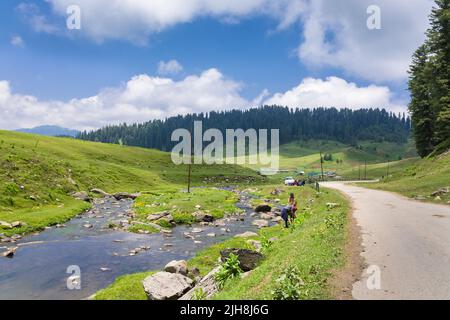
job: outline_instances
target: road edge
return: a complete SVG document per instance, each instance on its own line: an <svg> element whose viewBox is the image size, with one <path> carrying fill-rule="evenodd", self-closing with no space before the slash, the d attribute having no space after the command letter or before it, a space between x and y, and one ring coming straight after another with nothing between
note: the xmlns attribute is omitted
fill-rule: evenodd
<svg viewBox="0 0 450 320"><path fill-rule="evenodd" d="M353 201L348 195L337 189L332 189L339 192L348 202L350 206L350 209L347 214L346 237L344 249L345 261L345 265L332 271L332 276L329 281L332 297L336 300L355 300L352 294L354 282L355 283L361 280L363 272L366 268L367 264L362 254L364 251L361 227L358 224L354 214L355 209Z"/></svg>

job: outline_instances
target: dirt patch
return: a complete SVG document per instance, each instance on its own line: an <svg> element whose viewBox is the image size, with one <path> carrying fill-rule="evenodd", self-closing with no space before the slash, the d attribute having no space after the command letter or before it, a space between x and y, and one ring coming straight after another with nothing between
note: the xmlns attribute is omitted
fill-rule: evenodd
<svg viewBox="0 0 450 320"><path fill-rule="evenodd" d="M331 288L331 294L334 299L339 300L353 300L352 292L353 284L361 279L361 275L366 267L365 259L360 255L363 251L361 230L357 223L357 222L353 215L353 204L350 198L343 194L347 199L351 205L347 218L347 234L346 243L344 248L345 260L345 264L343 267L333 270L331 279L328 281Z"/></svg>

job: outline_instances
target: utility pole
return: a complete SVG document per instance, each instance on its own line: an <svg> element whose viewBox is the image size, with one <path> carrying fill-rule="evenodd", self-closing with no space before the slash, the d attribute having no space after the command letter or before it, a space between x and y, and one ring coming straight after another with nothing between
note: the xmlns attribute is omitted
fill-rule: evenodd
<svg viewBox="0 0 450 320"><path fill-rule="evenodd" d="M324 177L323 166L323 160L322 153L320 150L320 156L321 172L321 180L324 181Z"/></svg>
<svg viewBox="0 0 450 320"><path fill-rule="evenodd" d="M361 178L361 165L359 164L358 168L359 172L359 177L358 179L360 182Z"/></svg>
<svg viewBox="0 0 450 320"><path fill-rule="evenodd" d="M365 160L365 168L364 175L364 179L367 180L367 160Z"/></svg>
<svg viewBox="0 0 450 320"><path fill-rule="evenodd" d="M190 156L189 154L190 160L188 166L188 185L187 192L190 193L191 193L191 180L192 174L193 156L193 149L192 132L194 131L192 127L191 134L191 141Z"/></svg>
<svg viewBox="0 0 450 320"><path fill-rule="evenodd" d="M388 159L387 170L387 178L389 178L389 175L390 171L389 173L390 169L390 162Z"/></svg>

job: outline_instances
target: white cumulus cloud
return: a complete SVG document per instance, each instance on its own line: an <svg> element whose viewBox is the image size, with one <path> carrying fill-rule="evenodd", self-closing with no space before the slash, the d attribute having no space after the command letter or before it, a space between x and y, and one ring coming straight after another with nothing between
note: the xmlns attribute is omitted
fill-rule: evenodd
<svg viewBox="0 0 450 320"><path fill-rule="evenodd" d="M371 0L315 0L310 2L309 10L302 16L304 26L303 35L304 41L299 48L299 57L305 63L317 67L338 67L350 74L360 78L378 82L404 80L407 75L407 70L410 63L412 54L415 50L425 39L424 33L428 26L428 18L433 2L429 0L379 0L375 2ZM367 19L371 16L367 12L367 8L375 4L380 8L381 30L370 30L367 26Z"/></svg>
<svg viewBox="0 0 450 320"><path fill-rule="evenodd" d="M394 111L405 111L405 106L392 101L389 88L374 85L362 87L339 78L331 77L324 80L308 78L295 87L283 93L278 93L271 95L265 90L251 101L241 95L242 83L228 79L218 70L213 68L205 71L198 75L191 75L178 81L165 77L155 77L145 74L134 76L121 86L104 89L94 96L66 101L42 101L35 97L13 92L9 81L0 81L0 129L14 129L49 124L84 130L92 129L112 124L142 122L181 114L205 112L238 108L247 108L263 104L276 104L293 107L323 107L352 108L379 107Z"/></svg>
<svg viewBox="0 0 450 320"><path fill-rule="evenodd" d="M158 65L158 74L163 75L172 75L177 74L183 71L183 66L176 60L171 60L166 62L164 61L160 61Z"/></svg>
<svg viewBox="0 0 450 320"><path fill-rule="evenodd" d="M11 45L18 47L24 47L25 45L25 43L23 39L19 36L15 35L16 36L12 36L10 41Z"/></svg>
<svg viewBox="0 0 450 320"><path fill-rule="evenodd" d="M277 93L267 99L264 103L270 105L279 105L291 107L310 108L326 107L347 108L355 109L366 108L385 108L392 111L406 111L406 107L399 105L392 100L392 95L388 87L372 85L365 87L359 87L354 83L350 83L340 78L334 77L330 77L324 80L311 78L305 79L297 86L283 93Z"/></svg>
<svg viewBox="0 0 450 320"><path fill-rule="evenodd" d="M67 101L41 101L35 97L13 93L9 81L0 81L0 128L7 129L13 129L48 124L58 125L78 129L91 129L110 124L141 122L154 119L160 119L170 116L195 112L207 112L212 110L236 108L250 105L239 93L242 87L240 83L226 79L222 73L216 69L209 69L198 75L191 75L179 81L175 81L169 78L153 77L145 74L135 76L122 86L102 90L95 96Z"/></svg>
<svg viewBox="0 0 450 320"><path fill-rule="evenodd" d="M83 33L98 42L110 39L126 39L135 43L144 44L148 42L150 36L178 24L190 22L202 17L212 17L222 21L236 21L255 16L266 16L278 22L277 29L282 30L294 25L299 28L299 42L298 55L305 65L321 68L332 67L340 68L350 75L377 82L405 80L412 53L424 39L424 32L428 25L428 18L433 2L432 0L346 0L280 0L276 1L266 0L168 0L76 0L81 12ZM382 30L368 30L366 22L368 18L367 8L374 4L380 6ZM73 0L47 0L52 6L54 13L65 17L67 7L73 4ZM36 29L51 28L41 15L35 14L34 22Z"/></svg>

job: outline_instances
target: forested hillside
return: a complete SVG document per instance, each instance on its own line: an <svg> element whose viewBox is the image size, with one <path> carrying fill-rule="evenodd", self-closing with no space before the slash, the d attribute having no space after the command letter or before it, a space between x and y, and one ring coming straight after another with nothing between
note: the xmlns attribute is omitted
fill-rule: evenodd
<svg viewBox="0 0 450 320"><path fill-rule="evenodd" d="M267 106L246 110L237 110L218 112L214 112L173 117L163 120L155 120L139 124L110 126L91 132L84 132L79 135L80 139L111 143L122 143L126 145L160 149L164 151L172 150L173 144L170 140L172 131L181 128L191 129L194 121L198 120L203 121L203 129L216 128L223 132L227 129L280 129L280 143L283 144L298 140L318 139L333 140L352 145L359 140L371 140L379 142L385 141L389 142L406 143L410 132L410 119L404 114L397 115L380 109L365 109L357 110L328 108L308 109L290 109L286 107L274 106Z"/></svg>

